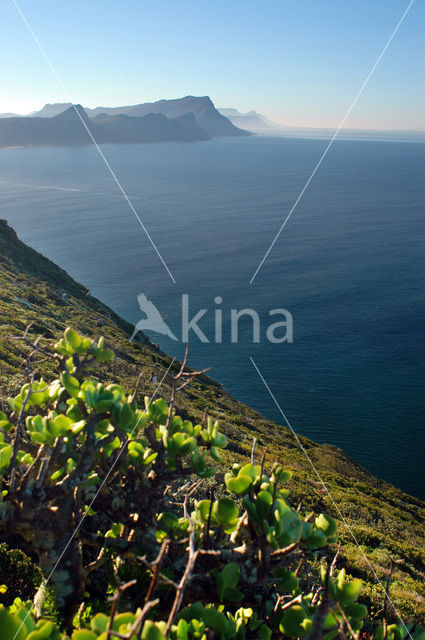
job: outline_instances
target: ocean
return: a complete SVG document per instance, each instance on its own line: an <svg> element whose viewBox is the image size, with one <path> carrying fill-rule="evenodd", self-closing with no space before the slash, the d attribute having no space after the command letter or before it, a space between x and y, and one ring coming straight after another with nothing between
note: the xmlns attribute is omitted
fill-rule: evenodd
<svg viewBox="0 0 425 640"><path fill-rule="evenodd" d="M327 140L257 137L237 139L220 139L195 144L105 145L102 149L176 281L172 280L94 147L0 149L0 214L16 229L21 239L53 260L126 319L134 323L143 318L136 296L142 292L154 303L175 335L181 337L182 295L187 293L190 317L207 308L198 325L211 342L203 344L192 331L190 338L190 365L200 367L213 366L211 373L230 393L278 423L284 422L249 358L253 358L295 431L318 441L336 445L377 476L418 497L425 497L424 462L424 383L425 145L421 143L337 139L252 283L251 278L325 148ZM268 311L281 308L289 311L293 319L293 343L271 343L267 338L267 327L277 320ZM238 342L230 342L231 311L250 308L259 315L260 341L253 343L252 321L247 317L240 321ZM183 357L183 343L151 332L148 336L170 354ZM222 343L215 343L216 309L222 309Z"/></svg>

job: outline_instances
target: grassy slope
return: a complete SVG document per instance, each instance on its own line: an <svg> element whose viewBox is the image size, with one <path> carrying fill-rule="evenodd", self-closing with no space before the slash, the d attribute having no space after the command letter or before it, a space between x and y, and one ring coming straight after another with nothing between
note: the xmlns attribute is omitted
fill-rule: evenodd
<svg viewBox="0 0 425 640"><path fill-rule="evenodd" d="M339 560L351 575L360 577L366 581L364 592L365 600L375 611L383 606L382 590L368 564L380 579L386 575L390 557L402 559L395 571L391 594L392 599L401 614L419 621L425 619L425 552L423 542L425 503L407 495L373 476L357 465L339 449L328 445L318 445L306 438L301 438L304 447L328 488L332 497L360 545L358 549L329 497L321 486L308 461L287 429L273 424L249 407L235 400L218 384L204 375L179 397L179 412L183 415L198 421L207 407L210 414L220 419L222 429L230 439L228 457L249 457L253 436L257 437L259 454L267 447L266 465L277 459L296 472L290 486L294 501L302 501L304 509L323 510L335 516L340 523L339 533L345 544ZM171 359L149 343L144 345L128 342L132 327L99 301L91 297L87 289L70 278L64 271L20 241L12 229L0 220L0 337L19 336L30 322L34 322L32 333L44 335L47 340L57 338L69 324L89 337L104 336L117 355L108 368L108 378L119 382L129 390L133 388L139 372L145 373L142 393L152 392L153 388L149 381L153 364L168 367ZM19 388L22 383L20 368L21 343L0 339L0 406L5 410L5 398ZM50 377L49 362L40 366L40 372Z"/></svg>

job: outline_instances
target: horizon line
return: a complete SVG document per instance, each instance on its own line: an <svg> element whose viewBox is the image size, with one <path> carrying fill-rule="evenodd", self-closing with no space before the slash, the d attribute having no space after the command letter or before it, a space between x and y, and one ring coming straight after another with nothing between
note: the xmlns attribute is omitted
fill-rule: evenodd
<svg viewBox="0 0 425 640"><path fill-rule="evenodd" d="M251 112L240 111L238 107L217 107L212 99L209 95L196 96L192 94L187 94L183 96L175 98L160 98L156 100L149 100L146 102L137 102L130 104L105 105L89 106L85 106L78 102L45 102L40 108L32 110L26 113L17 113L10 111L0 112L0 118L15 117L32 117L47 106L62 105L79 105L86 109L96 109L103 108L107 109L125 107L131 107L146 104L154 104L163 101L169 101L180 100L190 97L201 99L206 98L210 99L214 106L218 111L226 109L235 109L241 117L247 115ZM323 131L334 130L334 125L330 124L325 126L312 124L301 125L287 124L280 121L273 120L268 116L251 109L251 111L261 118L265 118L273 124L279 125L276 129L316 130ZM379 128L367 126L365 127L358 127L344 128L344 131L362 132L415 133L425 134L425 124L418 128Z"/></svg>

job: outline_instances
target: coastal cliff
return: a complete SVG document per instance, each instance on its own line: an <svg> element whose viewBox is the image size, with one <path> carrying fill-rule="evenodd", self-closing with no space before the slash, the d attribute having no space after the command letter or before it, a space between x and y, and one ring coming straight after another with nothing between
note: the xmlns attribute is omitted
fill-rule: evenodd
<svg viewBox="0 0 425 640"><path fill-rule="evenodd" d="M257 439L257 447L261 452L267 447L267 460L281 462L296 472L290 486L293 503L302 502L304 509L325 510L337 520L342 541L341 562L349 575L365 580L364 600L372 609L382 603L383 588L376 578L383 582L387 576L391 557L401 561L395 568L391 593L393 602L409 619L420 621L425 617L425 555L422 536L425 519L425 504L373 476L354 462L342 451L330 445L318 445L309 439L299 436L304 448L329 490L330 498L314 474L309 462L288 429L272 423L251 408L235 400L213 379L204 375L183 391L179 399L179 413L195 422L200 420L207 407L211 416L220 420L222 430L230 440L226 457L242 461L250 457L253 438ZM23 382L19 343L9 339L22 334L31 322L31 335L44 335L43 342L56 341L69 325L90 338L103 335L117 356L108 366L108 378L131 390L141 372L143 391L152 392L150 380L154 365L167 369L172 359L149 342L134 343L129 340L133 327L98 300L91 296L88 289L74 280L55 264L20 241L14 230L3 219L0 223L0 409L6 409L6 397L17 392ZM52 374L50 361L40 364L40 372L47 380Z"/></svg>

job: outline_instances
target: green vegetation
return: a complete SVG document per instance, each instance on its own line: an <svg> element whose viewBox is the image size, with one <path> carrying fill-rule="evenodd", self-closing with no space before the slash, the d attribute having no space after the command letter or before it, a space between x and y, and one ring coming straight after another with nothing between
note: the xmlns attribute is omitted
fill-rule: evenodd
<svg viewBox="0 0 425 640"><path fill-rule="evenodd" d="M223 458L214 477L206 478L190 500L213 501L235 496L239 518L251 508L244 503L245 497L230 493L226 483L238 489L249 481L249 474L239 472L250 460L253 435L256 439L260 458L267 447L263 472L269 477L275 460L295 473L287 485L291 493L283 498L293 509L301 502L301 513L323 512L338 523L338 533L342 546L337 562L338 569L344 568L349 584L357 577L364 583L358 600L369 608L369 614L365 629L370 633L376 617L382 617L386 579L392 558L396 561L390 591L391 599L403 619L418 623L425 619L425 555L423 545L424 504L372 476L334 447L316 444L305 438L301 440L344 518L343 523L333 503L316 480L308 463L289 431L271 423L251 409L232 398L210 378L201 374L178 394L178 412L183 421L202 426L205 410L212 419L220 421L220 430L229 441L225 450L218 449ZM126 397L134 394L138 378L142 374L136 398L153 395L154 387L149 381L155 366L165 373L172 361L147 340L145 344L129 343L132 327L91 296L86 289L48 260L19 241L11 228L0 222L0 274L2 285L0 306L0 385L1 409L9 417L8 395L16 398L25 382L25 365L28 352L22 336L29 323L33 323L27 335L29 342L43 334L38 346L50 352L68 325L97 342L100 335L104 335L107 347L114 351L115 357L102 367L89 364L86 373L95 385L120 385ZM107 598L113 594L116 585L111 578L115 570L113 557L88 576L83 597L86 604L80 616L81 625L89 626L95 613L108 611ZM117 568L120 581L138 579L137 597L134 584L120 594L119 610L136 610L143 600L142 593L150 583L151 574L132 561L126 560ZM220 577L224 568L217 567L217 577L210 573L213 567L207 571L217 590L215 608L225 605L230 615L245 619L244 609L252 609L261 620L255 590L250 591L248 602L234 603L232 608L220 600L227 590L244 591L234 576L227 587ZM334 552L327 545L314 552L306 548L309 571L301 567L299 577L305 597L320 580L320 566L324 558L332 559ZM7 526L0 535L10 549L20 548L28 555L28 569L33 571L34 586L39 584L36 552L21 534L13 534ZM17 573L4 568L0 554L0 582L9 587L0 600L9 606L14 597L32 598L35 587L24 594L14 582ZM56 360L40 357L37 366L38 378L43 377L49 387L55 379ZM183 552L180 559L164 569L165 577L180 580L187 558ZM194 526L206 527L202 520L206 502L196 509L191 502ZM177 490L183 491L175 501L184 501L184 484L189 478L178 478L177 470L167 468L167 473L176 475ZM83 559L84 566L97 560L96 549L91 543ZM160 545L169 535L166 522L160 527L154 543ZM161 387L161 396L171 398L172 382L167 378ZM197 450L192 462L211 466L210 452L203 459ZM166 585L160 584L157 594L169 604ZM48 616L55 614L59 625L63 624L57 603ZM242 465L224 479L222 473L233 464ZM388 606L388 621L397 622L393 610ZM253 626L246 637L259 637L252 620ZM182 445L193 446L185 441L195 436L185 433ZM31 423L30 433L36 438L37 427ZM177 374L179 367L175 362L169 373ZM361 548L356 546L347 527L352 531ZM205 584L197 572L196 586ZM216 524L210 523L212 540ZM89 516L87 522L95 521L97 516ZM170 509L179 520L183 516ZM221 506L214 517L220 518ZM113 548L112 534L108 545ZM60 385L66 389L64 378ZM253 509L250 520L255 521Z"/></svg>
<svg viewBox="0 0 425 640"><path fill-rule="evenodd" d="M361 579L347 579L344 567L333 577L339 549L331 562L327 557L337 540L337 523L330 515L306 513L289 505L287 484L293 474L276 462L267 472L264 457L258 465L253 450L251 463L234 463L222 480L211 484L205 497L204 483L215 476L228 440L211 416L196 425L175 413L176 394L202 373L186 371L186 360L176 373L164 372L171 387L171 400L145 396L143 410L138 406L137 391L128 396L120 385L100 383L88 372L92 366L110 362L114 355L101 338L95 342L68 328L51 353L24 334L23 340L31 349L25 361L26 382L15 397L8 398L9 413L0 412L1 529L22 538L36 557L43 574L34 612L42 613L45 588L51 586L56 608L73 640L106 640L111 637L159 640L274 638L357 638L369 611L358 601L362 585ZM59 637L59 627L50 620L34 616L30 601L26 606L19 597L8 609L0 605L1 639L40 640ZM386 596L382 623L367 622L374 638L425 640L425 628L415 624L388 624L387 608L392 604ZM91 615L91 596L87 581L102 569L105 582L104 604L114 582L118 585L111 612ZM34 372L40 358L53 360L60 376L48 384ZM133 608L141 600L145 605L134 612L118 610L119 601L130 587L137 588L127 597ZM310 564L320 559L320 574ZM132 579L125 583L124 576L128 570Z"/></svg>

